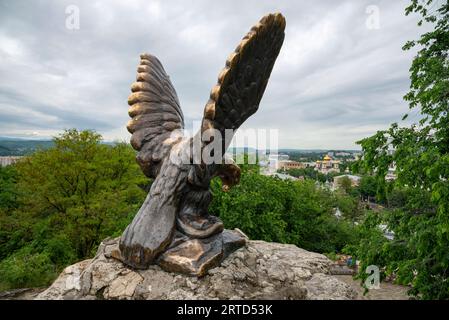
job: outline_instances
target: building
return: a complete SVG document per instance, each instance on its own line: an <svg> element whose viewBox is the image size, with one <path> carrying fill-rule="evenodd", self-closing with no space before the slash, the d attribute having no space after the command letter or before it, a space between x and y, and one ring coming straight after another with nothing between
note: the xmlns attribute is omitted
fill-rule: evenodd
<svg viewBox="0 0 449 320"><path fill-rule="evenodd" d="M14 164L22 158L22 156L0 156L0 166L4 167L10 165Z"/></svg>
<svg viewBox="0 0 449 320"><path fill-rule="evenodd" d="M305 167L306 168L310 168L308 167L315 168L316 164L316 162L302 162L302 163Z"/></svg>
<svg viewBox="0 0 449 320"><path fill-rule="evenodd" d="M327 156L324 156L323 160L317 160L315 164L315 170L320 172L324 174L327 174L331 172L340 172L339 166L341 161L332 159L329 155L325 155Z"/></svg>
<svg viewBox="0 0 449 320"><path fill-rule="evenodd" d="M271 176L276 177L282 180L290 180L295 181L300 180L304 180L304 177L301 177L297 178L287 174L279 173L275 173Z"/></svg>
<svg viewBox="0 0 449 320"><path fill-rule="evenodd" d="M385 180L387 181L391 181L396 179L397 178L396 173L396 166L393 162L393 164L389 165L387 175L386 173Z"/></svg>
<svg viewBox="0 0 449 320"><path fill-rule="evenodd" d="M341 152L337 152L336 151L335 156L340 157L348 157L352 155L350 152L340 151Z"/></svg>
<svg viewBox="0 0 449 320"><path fill-rule="evenodd" d="M302 163L290 160L281 160L283 161L279 161L279 169L285 170L296 169L301 169L305 168L305 165Z"/></svg>

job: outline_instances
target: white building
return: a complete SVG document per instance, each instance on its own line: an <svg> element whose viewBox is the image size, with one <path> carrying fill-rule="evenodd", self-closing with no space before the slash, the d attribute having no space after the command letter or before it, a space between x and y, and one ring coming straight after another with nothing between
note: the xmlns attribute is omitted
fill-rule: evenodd
<svg viewBox="0 0 449 320"><path fill-rule="evenodd" d="M0 166L4 167L10 165L14 164L15 163L24 157L20 156L0 156Z"/></svg>

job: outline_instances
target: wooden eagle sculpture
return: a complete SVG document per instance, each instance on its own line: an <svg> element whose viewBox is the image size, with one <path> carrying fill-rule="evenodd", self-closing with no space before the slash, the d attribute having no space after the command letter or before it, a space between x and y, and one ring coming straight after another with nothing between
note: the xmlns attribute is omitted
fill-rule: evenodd
<svg viewBox="0 0 449 320"><path fill-rule="evenodd" d="M154 180L146 200L120 238L120 259L127 265L141 269L147 268L152 264L158 264L165 270L200 276L205 274L207 270L218 265L231 252L245 244L245 236L237 231L225 230L219 218L209 215L208 206L211 201L210 182L214 176L222 178L224 190L240 181L240 168L224 155L231 141L228 132L239 128L246 119L256 112L268 82L271 72L284 40L285 19L280 13L266 15L250 30L227 60L224 68L221 72L206 104L200 131L193 137L183 138L184 118L176 92L160 61L151 54L142 54L136 80L131 87L132 92L128 99L130 120L126 128L132 133L131 146L138 151L136 159L145 175ZM206 163L202 157L205 153L220 160ZM207 134L212 130L220 135ZM213 143L216 148L209 148ZM199 156L199 161L193 161Z"/></svg>

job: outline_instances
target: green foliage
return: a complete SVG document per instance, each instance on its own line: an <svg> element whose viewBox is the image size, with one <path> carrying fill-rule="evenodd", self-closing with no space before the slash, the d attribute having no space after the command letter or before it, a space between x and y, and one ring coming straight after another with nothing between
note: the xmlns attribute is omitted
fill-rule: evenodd
<svg viewBox="0 0 449 320"><path fill-rule="evenodd" d="M23 198L24 206L29 213L46 217L54 232L63 232L75 246L78 257L87 257L103 238L110 235L117 230L117 226L126 226L129 220L129 213L137 210L144 193L139 187L139 183L144 183L143 177L134 159L134 151L128 146L124 144L118 144L113 147L100 143L101 136L93 132L71 130L54 139L55 147L44 151L40 151L18 164L17 169L20 175L19 188L27 195L34 194Z"/></svg>
<svg viewBox="0 0 449 320"><path fill-rule="evenodd" d="M286 173L294 177L304 177L305 179L309 179L318 181L322 183L326 182L327 178L326 175L323 174L315 170L311 167L306 167L308 168L298 169L290 169L286 171Z"/></svg>
<svg viewBox="0 0 449 320"><path fill-rule="evenodd" d="M48 285L55 277L57 275L56 270L50 258L47 253L34 253L31 247L26 246L21 249L0 262L0 273L1 277L0 286L0 290L4 290L13 288L36 287Z"/></svg>
<svg viewBox="0 0 449 320"><path fill-rule="evenodd" d="M0 209L10 210L18 207L18 195L15 186L17 179L17 173L14 166L0 167Z"/></svg>
<svg viewBox="0 0 449 320"><path fill-rule="evenodd" d="M391 190L387 195L387 199L388 207L393 208L400 208L405 206L406 205L407 195L407 190L406 188L402 188L396 187Z"/></svg>
<svg viewBox="0 0 449 320"><path fill-rule="evenodd" d="M349 194L351 191L352 187L352 183L350 179L346 176L344 176L338 180L339 188L345 192L347 194Z"/></svg>
<svg viewBox="0 0 449 320"><path fill-rule="evenodd" d="M282 242L286 240L284 237L285 222L281 220L281 211L283 208L282 198L277 198L276 195L282 195L282 186L274 179L257 174L250 171L243 171L240 183L232 188L229 192L221 192L221 181L217 179L212 180L211 186L214 198L210 208L211 212L219 216L225 223L226 227L231 228L238 227L248 234L251 238Z"/></svg>
<svg viewBox="0 0 449 320"><path fill-rule="evenodd" d="M331 260L333 261L337 261L338 260L338 256L335 252L331 252L329 253L325 253L323 254L327 256L325 257L327 257Z"/></svg>
<svg viewBox="0 0 449 320"><path fill-rule="evenodd" d="M135 161L135 152L129 145L122 143L110 145L101 144L101 136L91 131L68 130L54 139L52 148L38 151L16 164L12 170L16 180L11 188L15 193L18 205L0 208L0 259L2 259L0 271L0 286L9 287L43 285L66 265L93 255L99 242L109 236L118 236L124 229L138 210L147 193L142 189L148 182ZM40 277L28 270L28 262L38 270ZM0 197L6 193L7 188L2 187ZM1 181L3 186L9 184ZM16 261L16 267L11 267Z"/></svg>
<svg viewBox="0 0 449 320"><path fill-rule="evenodd" d="M359 268L360 272L358 276L360 278L364 281L368 275L364 272L369 265L385 266L387 262L385 246L388 246L388 240L384 237L383 233L379 227L382 221L378 213L368 211L364 218L363 223L359 226L358 231L360 238L358 245L347 245L343 250L344 253L349 254L361 261ZM381 279L385 277L385 272L381 272Z"/></svg>
<svg viewBox="0 0 449 320"><path fill-rule="evenodd" d="M378 192L387 193L387 199L391 207L400 207L383 216L383 220L395 234L395 241L381 243L373 234L366 234L360 245L358 252L364 264L377 264L389 272L396 272L399 282L412 284L413 288L410 293L425 299L449 299L449 256L448 252L449 236L449 116L448 112L449 98L449 2L438 3L441 7L429 10L433 1L424 1L412 0L411 4L406 10L406 14L413 12L421 14L423 18L419 25L425 22L432 26L432 30L423 34L418 41L410 41L404 47L404 51L416 46L420 48L410 68L411 78L410 91L403 98L410 103L410 109L418 110L421 120L409 127L401 127L395 123L387 130L378 132L373 136L360 141L364 152L363 166L366 171L374 173L378 184ZM387 184L384 179L389 166L396 163L397 180L393 186Z"/></svg>
<svg viewBox="0 0 449 320"><path fill-rule="evenodd" d="M27 140L5 140L0 137L0 156L22 156L31 154L40 149L45 149L49 148L53 146L53 141Z"/></svg>
<svg viewBox="0 0 449 320"><path fill-rule="evenodd" d="M275 178L260 175L253 171L243 171L240 184L234 187L228 192L221 191L221 182L217 179L212 182L212 190L214 197L210 208L211 212L220 217L224 221L226 228L240 228L252 239L256 239L286 243L293 243L305 249L320 252L339 252L346 244L355 242L356 236L350 223L336 219L333 214L334 200L328 191L317 189L313 181L286 181Z"/></svg>

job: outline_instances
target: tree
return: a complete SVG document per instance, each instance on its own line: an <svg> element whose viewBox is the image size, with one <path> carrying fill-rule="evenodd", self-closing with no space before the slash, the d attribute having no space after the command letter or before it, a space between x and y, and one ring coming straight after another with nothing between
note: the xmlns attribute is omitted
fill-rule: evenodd
<svg viewBox="0 0 449 320"><path fill-rule="evenodd" d="M316 188L314 181L309 180L303 181L286 181L276 178L260 175L257 171L247 170L242 170L241 182L226 192L221 191L221 181L215 178L211 184L213 199L209 210L222 219L227 229L240 228L252 239L295 244L305 249L324 253L333 252L339 252L344 246L355 242L356 236L350 223L340 221L333 215L334 201L329 192L320 188Z"/></svg>
<svg viewBox="0 0 449 320"><path fill-rule="evenodd" d="M394 188L387 194L387 198L388 206L391 208L401 208L405 206L407 202L407 188Z"/></svg>
<svg viewBox="0 0 449 320"><path fill-rule="evenodd" d="M129 214L138 209L138 201L143 197L143 191L137 186L143 182L140 170L134 160L134 153L126 144L118 144L112 147L101 143L101 136L91 131L69 130L54 139L55 146L50 149L38 152L18 164L17 169L20 175L19 188L27 194L33 194L33 197L23 198L28 212L46 216L51 220L51 224L61 226L60 230L70 238L76 249L76 253L79 258L84 258L92 254L92 250L104 237L114 235L117 225L121 222L123 227L126 226Z"/></svg>
<svg viewBox="0 0 449 320"><path fill-rule="evenodd" d="M138 210L146 195L144 188L148 183L135 160L135 152L128 144L118 143L111 145L101 143L101 136L93 131L68 130L54 139L54 147L36 152L15 165L17 175L14 187L18 192L20 206L12 208L0 210L0 286L5 288L25 286L44 285L54 277L60 269L70 263L90 257L94 254L97 246L105 237L119 236ZM42 274L38 279L35 274Z"/></svg>
<svg viewBox="0 0 449 320"><path fill-rule="evenodd" d="M413 12L418 13L423 17L419 24L428 23L433 29L421 35L417 41L408 41L402 49L408 50L416 46L420 48L410 68L410 90L403 98L410 103L410 110L417 110L422 119L408 127L400 127L396 122L387 130L379 131L374 135L359 142L364 150L363 164L366 170L374 173L380 186L385 186L385 178L389 165L395 163L397 176L396 185L400 187L408 187L416 191L408 207L391 216L386 216L390 227L396 234L394 243L401 244L393 248L384 248L390 256L383 262L387 268L396 268L401 275L400 279L405 283L408 281L414 286L410 293L426 299L449 299L449 257L448 253L449 233L449 61L449 2L445 1L436 9L431 8L432 0L421 1L413 0L406 10L407 15Z"/></svg>
<svg viewBox="0 0 449 320"><path fill-rule="evenodd" d="M3 209L7 210L19 207L18 206L18 194L15 186L17 179L17 173L14 166L0 167L0 209Z"/></svg>
<svg viewBox="0 0 449 320"><path fill-rule="evenodd" d="M306 169L301 168L297 168L293 169L288 169L286 173L294 177L301 177L301 176L305 178L307 176Z"/></svg>
<svg viewBox="0 0 449 320"><path fill-rule="evenodd" d="M307 167L305 168L295 169L291 169L287 170L287 174L288 174L295 177L299 177L303 176L306 179L310 179L324 183L326 182L328 177L320 172L311 167Z"/></svg>
<svg viewBox="0 0 449 320"><path fill-rule="evenodd" d="M353 224L359 220L362 214L362 209L361 207L358 199L351 196L344 194L346 195L337 195L337 204L338 208L342 211L343 215L343 217L349 221Z"/></svg>

